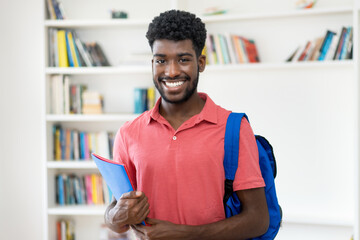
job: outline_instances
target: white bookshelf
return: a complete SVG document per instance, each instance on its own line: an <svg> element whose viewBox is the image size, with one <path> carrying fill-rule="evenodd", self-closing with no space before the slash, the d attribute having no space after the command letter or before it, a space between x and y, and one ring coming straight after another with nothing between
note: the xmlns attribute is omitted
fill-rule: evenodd
<svg viewBox="0 0 360 240"><path fill-rule="evenodd" d="M100 15L94 6L89 6L88 11L79 10L85 0L72 1L62 0L65 10L71 6L66 20L44 20L44 36L47 45L47 31L51 28L63 28L76 30L81 39L100 42L112 66L103 67L60 68L44 66L44 87L48 92L50 76L56 74L70 75L73 82L86 83L90 88L98 89L105 95L106 115L55 115L50 113L47 96L44 118L46 143L44 156L44 239L49 240L55 239L55 229L53 225L57 218L66 216L82 222L77 225L94 225L92 220L102 221L105 206L56 206L53 186L55 174L59 172L91 173L98 171L93 161L53 161L51 133L53 124L60 124L67 127L78 127L85 130L116 130L125 122L139 116L132 113L132 88L152 86L150 61L146 64L125 64L121 61L134 51L149 51L145 35L147 26L151 19L160 12L174 7L194 12L203 19L209 32L232 32L255 39L262 62L254 64L208 65L200 77L199 89L206 92L220 105L228 109L247 112L255 132L266 136L273 144L278 163L278 176L276 181L280 203L284 211L284 226L277 239L290 239L284 234L287 224L295 225L300 233L303 225L310 225L327 227L330 235L332 230L341 229L344 240L354 234L354 239L360 239L359 177L360 169L358 148L359 140L359 62L358 58L359 6L358 0L338 0L320 1L314 9L298 10L286 0L273 1L273 6L265 0L245 2L222 1L223 6L231 10L225 15L201 17L201 12L205 6L219 5L219 1L156 0L151 7L139 10L134 2L119 3L108 0L101 2L99 9L129 8L129 19L110 19L103 11ZM324 35L327 29L338 31L342 25L354 25L354 49L353 60L315 62L283 62L299 43ZM44 62L48 62L48 49L46 44ZM342 131L335 128L339 122L343 122ZM324 168L323 176L327 181L321 179L318 174ZM307 139L309 133L316 135L316 139ZM79 240L84 234L77 229ZM87 229L96 235L97 229ZM339 195L350 196L343 200ZM91 216L88 220L81 216ZM294 148L290 143L299 146Z"/></svg>
<svg viewBox="0 0 360 240"><path fill-rule="evenodd" d="M95 163L92 161L87 160L81 161L77 160L77 161L66 160L64 161L48 161L47 164L47 168L50 169L95 169L97 168Z"/></svg>
<svg viewBox="0 0 360 240"><path fill-rule="evenodd" d="M52 67L46 68L46 74L57 74L78 75L84 75L89 74L93 75L100 74L102 75L107 74L130 74L147 73L147 74L151 73L151 66L146 66L128 65L130 66L126 66L104 67L81 67L68 69L66 68L60 68Z"/></svg>
<svg viewBox="0 0 360 240"><path fill-rule="evenodd" d="M106 208L106 206L66 206L64 207L60 207L48 208L47 214L51 215L58 216L73 216L71 215L78 216L103 216Z"/></svg>
<svg viewBox="0 0 360 240"><path fill-rule="evenodd" d="M133 119L140 115L138 114L109 114L89 115L75 114L65 115L67 114L60 115L48 114L45 119L49 122L100 122L119 122L128 121Z"/></svg>

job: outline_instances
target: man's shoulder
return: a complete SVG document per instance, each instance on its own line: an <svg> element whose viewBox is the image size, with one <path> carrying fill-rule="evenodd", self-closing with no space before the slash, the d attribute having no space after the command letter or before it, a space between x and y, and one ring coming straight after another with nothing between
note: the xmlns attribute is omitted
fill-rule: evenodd
<svg viewBox="0 0 360 240"><path fill-rule="evenodd" d="M128 132L129 131L131 132L144 126L150 121L150 111L145 111L145 112L141 114L135 118L131 120L126 122L122 125L120 129L124 132Z"/></svg>

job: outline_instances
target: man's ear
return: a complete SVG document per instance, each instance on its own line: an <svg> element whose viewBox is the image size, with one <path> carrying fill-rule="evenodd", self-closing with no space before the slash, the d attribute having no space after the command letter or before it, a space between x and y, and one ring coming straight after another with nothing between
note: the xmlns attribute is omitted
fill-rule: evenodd
<svg viewBox="0 0 360 240"><path fill-rule="evenodd" d="M205 70L206 62L206 56L204 55L200 55L198 59L199 72L203 72Z"/></svg>

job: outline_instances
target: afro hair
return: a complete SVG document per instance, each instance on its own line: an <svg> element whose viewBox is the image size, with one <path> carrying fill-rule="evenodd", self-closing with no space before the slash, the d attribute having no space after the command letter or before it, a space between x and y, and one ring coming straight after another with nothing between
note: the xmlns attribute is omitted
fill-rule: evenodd
<svg viewBox="0 0 360 240"><path fill-rule="evenodd" d="M152 50L154 41L160 39L165 39L169 40L178 41L190 39L192 41L194 49L197 55L200 56L205 44L206 36L206 31L205 24L201 20L193 14L188 12L177 10L170 10L165 12L154 18L152 22L149 25L148 30L146 34L149 44Z"/></svg>

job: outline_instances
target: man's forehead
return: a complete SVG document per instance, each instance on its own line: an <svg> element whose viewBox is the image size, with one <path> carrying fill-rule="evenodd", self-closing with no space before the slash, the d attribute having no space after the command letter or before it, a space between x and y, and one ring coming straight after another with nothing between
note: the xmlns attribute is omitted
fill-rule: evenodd
<svg viewBox="0 0 360 240"><path fill-rule="evenodd" d="M192 50L194 51L193 45L191 40L190 39L182 40L174 41L176 40L161 39L157 39L159 40L155 40L153 46L153 52L154 50L167 51L177 49L188 49L189 51Z"/></svg>

